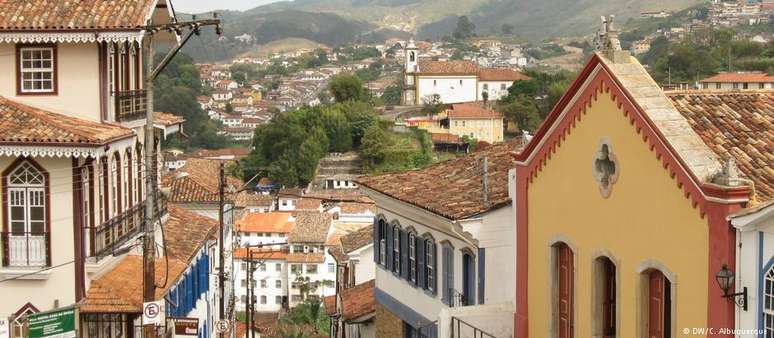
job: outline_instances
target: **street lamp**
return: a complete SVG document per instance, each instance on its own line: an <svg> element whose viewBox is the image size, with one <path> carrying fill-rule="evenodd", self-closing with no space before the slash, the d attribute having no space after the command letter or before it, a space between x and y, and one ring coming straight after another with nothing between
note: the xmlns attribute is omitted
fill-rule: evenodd
<svg viewBox="0 0 774 338"><path fill-rule="evenodd" d="M743 291L737 293L729 294L729 291L733 285L735 276L733 271L730 270L726 264L723 264L721 270L717 272L716 276L715 276L719 286L723 292L723 298L729 298L735 302L738 306L742 307L745 312L748 308L747 295L747 287L743 287ZM737 299L738 296L741 296L741 299Z"/></svg>

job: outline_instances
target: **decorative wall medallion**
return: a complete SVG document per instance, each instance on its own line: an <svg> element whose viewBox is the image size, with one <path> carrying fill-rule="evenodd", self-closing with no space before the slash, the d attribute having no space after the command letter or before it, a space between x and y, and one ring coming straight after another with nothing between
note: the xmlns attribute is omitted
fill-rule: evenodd
<svg viewBox="0 0 774 338"><path fill-rule="evenodd" d="M617 180L620 171L620 167L616 156L613 151L609 141L607 138L603 138L600 142L598 150L594 155L593 164L593 172L594 176L597 181L601 195L605 198L609 197L613 185Z"/></svg>

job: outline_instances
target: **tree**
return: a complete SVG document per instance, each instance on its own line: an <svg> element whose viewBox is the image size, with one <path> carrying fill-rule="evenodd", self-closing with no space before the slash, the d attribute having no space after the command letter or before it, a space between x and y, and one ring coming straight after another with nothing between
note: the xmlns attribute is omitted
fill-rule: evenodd
<svg viewBox="0 0 774 338"><path fill-rule="evenodd" d="M329 142L329 147L332 152L346 152L352 149L353 142L351 125L344 115L340 110L334 108L330 108L323 111L324 126Z"/></svg>
<svg viewBox="0 0 774 338"><path fill-rule="evenodd" d="M398 105L401 103L402 93L403 91L400 85L392 85L385 88L384 92L381 97L386 105Z"/></svg>
<svg viewBox="0 0 774 338"><path fill-rule="evenodd" d="M233 107L231 103L229 102L227 102L224 109L226 113L233 113Z"/></svg>
<svg viewBox="0 0 774 338"><path fill-rule="evenodd" d="M360 100L366 98L365 90L361 81L357 76L350 74L340 74L333 77L328 84L328 89L336 102L344 102L354 100Z"/></svg>
<svg viewBox="0 0 774 338"><path fill-rule="evenodd" d="M361 153L365 159L369 161L371 165L378 163L384 160L388 149L391 146L389 137L379 124L374 124L365 131L362 142Z"/></svg>
<svg viewBox="0 0 774 338"><path fill-rule="evenodd" d="M470 21L468 17L463 15L458 18L457 24L452 36L456 39L465 39L474 36L475 32L475 25Z"/></svg>
<svg viewBox="0 0 774 338"><path fill-rule="evenodd" d="M507 35L513 35L514 29L516 28L512 25L507 23L503 23L505 24L502 24L501 29L502 34Z"/></svg>
<svg viewBox="0 0 774 338"><path fill-rule="evenodd" d="M433 94L427 96L423 98L423 103L424 103L423 107L421 111L426 114L431 116L436 115L443 111L444 107L443 103L439 94Z"/></svg>

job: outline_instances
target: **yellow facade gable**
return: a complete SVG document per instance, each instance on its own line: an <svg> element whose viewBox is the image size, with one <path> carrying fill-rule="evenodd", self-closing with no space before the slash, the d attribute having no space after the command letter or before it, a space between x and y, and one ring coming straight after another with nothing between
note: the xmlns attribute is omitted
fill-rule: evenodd
<svg viewBox="0 0 774 338"><path fill-rule="evenodd" d="M617 284L617 337L640 337L644 327L640 324L644 300L641 291L647 287L639 274L647 267L660 266L668 278L673 278L675 318L672 331L694 327L706 327L707 319L708 237L707 222L689 200L653 152L608 93L600 93L548 160L528 187L528 241L529 331L531 336L540 336L551 331L554 324L551 297L552 260L551 245L557 242L566 242L574 251L574 337L591 337L601 333L593 323L596 315L592 298L595 283L593 263L598 256L608 256L616 264ZM593 161L602 140L606 140L618 162L618 176L606 199L600 192L598 181L594 178Z"/></svg>

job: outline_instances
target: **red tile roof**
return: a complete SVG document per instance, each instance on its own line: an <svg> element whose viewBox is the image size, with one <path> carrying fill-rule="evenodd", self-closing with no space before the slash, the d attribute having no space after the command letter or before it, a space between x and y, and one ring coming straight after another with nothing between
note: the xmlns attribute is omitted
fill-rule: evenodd
<svg viewBox="0 0 774 338"><path fill-rule="evenodd" d="M87 0L0 0L0 30L54 30L58 31L77 30L138 30L146 24L145 20L150 15L156 0L111 0L107 1Z"/></svg>
<svg viewBox="0 0 774 338"><path fill-rule="evenodd" d="M431 133L431 140L435 143L448 143L457 144L461 143L460 137L458 135L446 133Z"/></svg>
<svg viewBox="0 0 774 338"><path fill-rule="evenodd" d="M366 226L354 232L345 235L340 238L341 247L344 253L348 253L368 245L372 243L373 237L373 225L369 226Z"/></svg>
<svg viewBox="0 0 774 338"><path fill-rule="evenodd" d="M288 254L287 250L272 249L262 248L251 248L252 254L253 259L278 260L285 260ZM244 259L248 258L248 252L247 248L239 248L234 251L234 258L240 259Z"/></svg>
<svg viewBox="0 0 774 338"><path fill-rule="evenodd" d="M343 311L342 316L344 321L354 320L369 314L375 313L375 302L373 294L375 284L375 280L371 280L341 291Z"/></svg>
<svg viewBox="0 0 774 338"><path fill-rule="evenodd" d="M185 119L181 116L176 115L172 113L158 112L154 112L154 122L165 126L169 126L185 122Z"/></svg>
<svg viewBox="0 0 774 338"><path fill-rule="evenodd" d="M58 146L76 145L81 146L101 146L116 140L133 136L134 132L128 128L107 123L101 123L77 118L32 107L0 96L0 144L36 144Z"/></svg>
<svg viewBox="0 0 774 338"><path fill-rule="evenodd" d="M247 213L242 219L237 222L236 227L237 231L244 232L258 232L281 233L289 233L293 230L295 223L289 220L292 214L289 212L277 212L259 213Z"/></svg>
<svg viewBox="0 0 774 338"><path fill-rule="evenodd" d="M259 194L255 193L251 193L246 191L242 191L235 196L234 201L236 207L240 207L242 208L258 206L261 207L268 207L272 205L273 201L273 197L270 195Z"/></svg>
<svg viewBox="0 0 774 338"><path fill-rule="evenodd" d="M167 175L162 178L162 184L167 187L171 188L170 202L183 203L217 203L219 199L219 161L191 158L189 158L184 166ZM226 177L227 185L237 188L243 184L238 179L231 177Z"/></svg>
<svg viewBox="0 0 774 338"><path fill-rule="evenodd" d="M478 73L479 69L478 65L474 62L470 61L442 61L420 60L418 63L419 69L419 73L424 74L445 74L468 75L475 75Z"/></svg>
<svg viewBox="0 0 774 338"><path fill-rule="evenodd" d="M711 77L700 80L699 82L709 82L713 83L718 82L725 82L732 83L736 82L765 83L774 83L774 75L769 75L763 72L757 71L753 71L751 72L723 72Z"/></svg>
<svg viewBox="0 0 774 338"><path fill-rule="evenodd" d="M718 157L723 158L733 157L742 174L753 181L757 200L766 201L774 198L774 90L755 91L709 91L671 92L666 93L677 109L686 119L691 127Z"/></svg>
<svg viewBox="0 0 774 338"><path fill-rule="evenodd" d="M322 253L289 253L285 256L288 263L323 263L325 260L325 255Z"/></svg>
<svg viewBox="0 0 774 338"><path fill-rule="evenodd" d="M81 313L140 313L143 301L142 283L143 267L143 256L129 255L111 270L102 276L92 281L86 296L81 302L80 309ZM178 278L187 268L187 264L181 260L170 258L168 271L165 258L160 257L155 260L155 277L157 285L163 285L168 273L168 281L165 288L156 288L155 299L160 299L175 283Z"/></svg>
<svg viewBox="0 0 774 338"><path fill-rule="evenodd" d="M288 236L288 241L295 243L325 243L328 237L328 233L332 222L332 215L328 213L324 213L313 211L298 211L293 213L295 220L295 225Z"/></svg>
<svg viewBox="0 0 774 338"><path fill-rule="evenodd" d="M509 81L526 80L530 80L531 78L520 72L518 70L501 68L490 68L486 69L481 69L479 72L479 81Z"/></svg>
<svg viewBox="0 0 774 338"><path fill-rule="evenodd" d="M327 296L323 297L323 303L325 310L328 315L332 315L336 314L336 295L330 295L332 296Z"/></svg>
<svg viewBox="0 0 774 338"><path fill-rule="evenodd" d="M468 218L501 207L511 202L508 193L508 170L515 167L513 154L522 148L521 140L517 139L498 144L462 157L442 162L417 170L373 176L359 177L358 183L370 189L453 220ZM489 189L487 202L483 196L483 166L484 158L488 159L488 175Z"/></svg>
<svg viewBox="0 0 774 338"><path fill-rule="evenodd" d="M169 216L169 220L165 223L164 227L166 239L167 255L185 262L189 261L193 258L208 239L217 238L218 222L211 218L200 215L177 206L173 204L168 204Z"/></svg>
<svg viewBox="0 0 774 338"><path fill-rule="evenodd" d="M476 103L455 103L457 104L452 104L451 109L447 110L447 116L451 119L501 119L504 117L501 113L489 110Z"/></svg>

